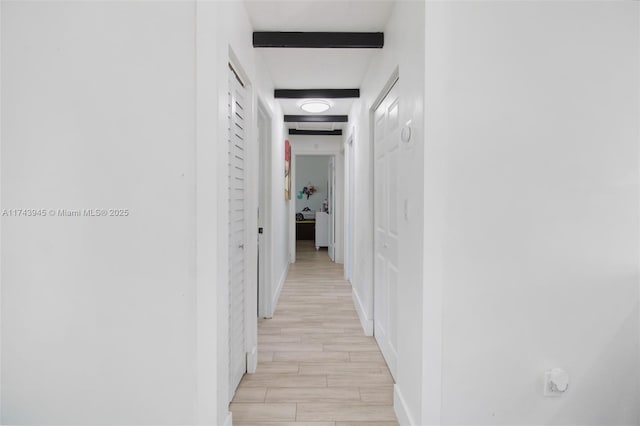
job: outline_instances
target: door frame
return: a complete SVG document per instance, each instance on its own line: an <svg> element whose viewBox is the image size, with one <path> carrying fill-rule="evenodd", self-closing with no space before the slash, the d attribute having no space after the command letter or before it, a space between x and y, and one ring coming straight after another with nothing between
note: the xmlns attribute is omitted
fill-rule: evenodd
<svg viewBox="0 0 640 426"><path fill-rule="evenodd" d="M371 173L370 180L371 212L372 216L371 229L372 250L371 255L371 273L372 279L370 284L372 297L371 302L371 327L372 334L375 338L376 322L376 297L375 284L376 240L376 235L375 186L375 178L376 174L375 159L375 112L395 85L399 83L400 76L399 71L399 67L396 67L389 78L384 85L373 103L369 111L369 130L370 156L369 160Z"/></svg>
<svg viewBox="0 0 640 426"><path fill-rule="evenodd" d="M255 309L257 305L257 244L249 243L258 239L257 234L258 174L257 125L257 105L256 94L252 82L241 63L231 48L229 47L228 61L245 85L247 97L247 115L246 119L249 124L246 130L246 160L247 168L245 172L245 184L246 197L244 217L245 224L244 257L245 266L244 281L244 306L245 350L247 373L254 373L257 367L257 317ZM234 395L228 395L228 399L230 402ZM229 199L228 192L225 199Z"/></svg>
<svg viewBox="0 0 640 426"><path fill-rule="evenodd" d="M380 91L374 102L373 102L368 114L369 118L369 143L371 148L369 154L369 164L371 172L369 186L370 184L371 213L372 215L371 227L372 243L372 248L375 248L375 192L374 188L375 176L375 151L374 147L375 139L375 112L376 110L399 79L399 67L396 67ZM373 324L374 318L375 302L375 289L373 279L370 284L371 285L372 303L371 317ZM375 249L373 249L371 255L371 276L375 278Z"/></svg>
<svg viewBox="0 0 640 426"><path fill-rule="evenodd" d="M336 186L333 191L341 191L340 194L344 194L344 167L339 167L338 161L344 149L343 144L337 147L329 146L322 147L321 144L310 144L303 146L295 141L290 139L291 143L291 168L292 192L295 193L297 158L298 155L309 156L330 156L334 157L336 173L340 170L342 179L338 179L338 175L336 175ZM290 225L289 239L290 255L290 263L295 263L296 259L296 242L295 201L292 194L292 199L289 205L289 216L288 220ZM336 220L344 219L344 211L343 200L339 199L338 193L336 193L335 210ZM343 251L344 233L344 228L341 236L336 233L336 244L340 244ZM339 183L341 180L342 188Z"/></svg>

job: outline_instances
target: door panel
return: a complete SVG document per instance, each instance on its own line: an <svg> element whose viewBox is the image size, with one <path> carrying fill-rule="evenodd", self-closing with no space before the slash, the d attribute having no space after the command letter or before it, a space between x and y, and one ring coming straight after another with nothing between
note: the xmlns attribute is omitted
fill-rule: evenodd
<svg viewBox="0 0 640 426"><path fill-rule="evenodd" d="M374 334L393 377L396 378L397 364L397 322L398 250L398 225L399 211L397 191L399 144L399 108L398 85L397 81L373 113L374 125L374 236L375 263L374 286Z"/></svg>

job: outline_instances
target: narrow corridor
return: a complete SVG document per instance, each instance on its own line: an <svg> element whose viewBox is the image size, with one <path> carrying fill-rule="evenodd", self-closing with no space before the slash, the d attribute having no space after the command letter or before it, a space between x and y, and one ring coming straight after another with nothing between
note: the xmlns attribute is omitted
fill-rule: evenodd
<svg viewBox="0 0 640 426"><path fill-rule="evenodd" d="M256 373L245 375L232 402L233 424L237 426L272 425L347 426L390 426L398 424L393 409L393 381L374 338L364 336L352 300L350 284L343 279L342 266L331 262L326 251L316 251L312 242L298 241L297 263L292 264L273 319L259 319L259 361Z"/></svg>

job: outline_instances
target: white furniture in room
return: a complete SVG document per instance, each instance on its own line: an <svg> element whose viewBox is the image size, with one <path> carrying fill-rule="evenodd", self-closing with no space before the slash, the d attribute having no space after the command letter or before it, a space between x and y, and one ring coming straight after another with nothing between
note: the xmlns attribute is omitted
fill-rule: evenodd
<svg viewBox="0 0 640 426"><path fill-rule="evenodd" d="M321 247L328 247L329 239L328 227L329 221L329 214L325 212L316 212L315 231L315 246L317 251Z"/></svg>

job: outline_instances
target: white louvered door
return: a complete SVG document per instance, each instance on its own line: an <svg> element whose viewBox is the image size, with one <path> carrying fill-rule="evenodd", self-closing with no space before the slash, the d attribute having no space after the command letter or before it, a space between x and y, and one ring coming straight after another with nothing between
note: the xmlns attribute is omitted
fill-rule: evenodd
<svg viewBox="0 0 640 426"><path fill-rule="evenodd" d="M397 313L398 255L398 209L397 189L399 143L400 139L398 82L397 81L374 112L374 230L374 335L393 377L396 378L397 364Z"/></svg>
<svg viewBox="0 0 640 426"><path fill-rule="evenodd" d="M228 110L229 114L229 137L228 141L229 167L229 346L230 388L229 399L231 400L241 380L247 369L246 350L245 311L245 200L246 193L245 180L245 160L246 110L248 102L245 89L239 78L230 65L229 76Z"/></svg>

